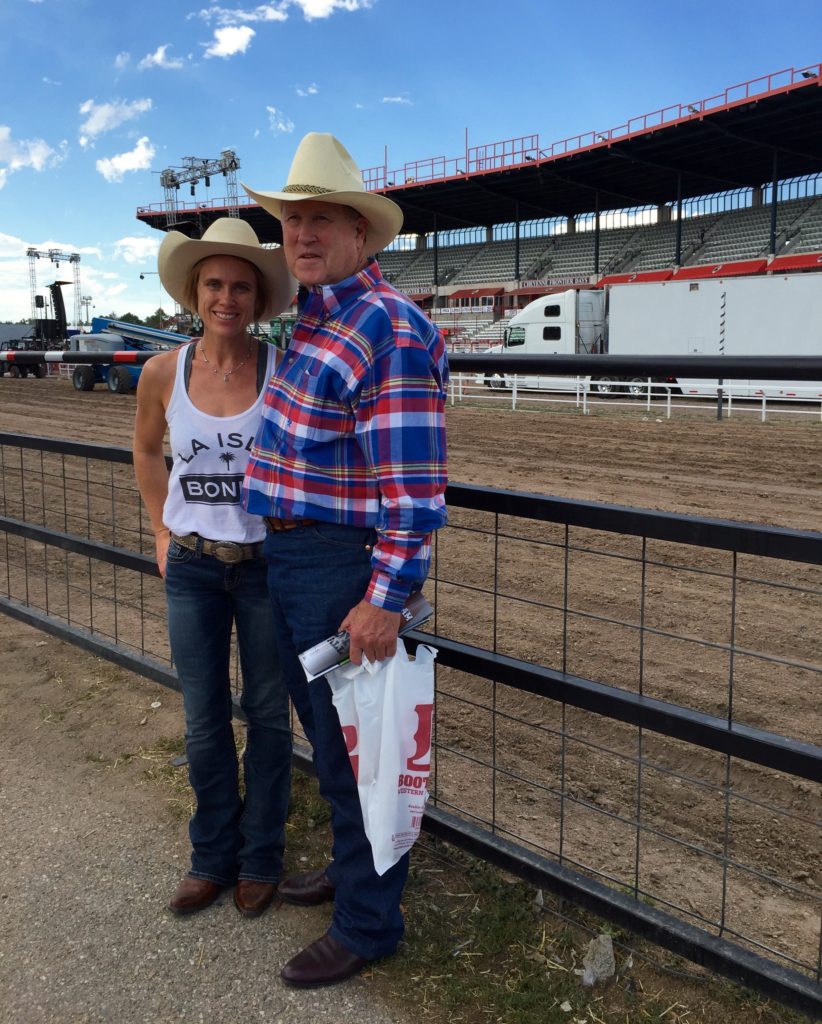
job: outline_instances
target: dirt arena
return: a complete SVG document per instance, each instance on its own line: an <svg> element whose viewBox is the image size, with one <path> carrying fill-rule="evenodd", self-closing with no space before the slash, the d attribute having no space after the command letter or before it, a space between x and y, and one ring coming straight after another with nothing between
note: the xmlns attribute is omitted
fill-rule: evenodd
<svg viewBox="0 0 822 1024"><path fill-rule="evenodd" d="M607 405L584 417L569 407L512 410L478 405L449 408L449 470L454 482L817 531L822 530L822 424L815 420L761 422L749 413L718 424L712 411L679 414L669 421L638 406ZM734 913L730 927L790 956L812 963L820 945L819 788L736 763L734 790L757 802L734 816L733 853L760 872L790 883L785 891L747 876L720 878L717 872L661 838L642 851L643 888L706 921L716 920L722 885L731 885ZM608 745L609 752L570 744L565 763L565 787L580 800L564 824L565 855L621 879L632 875L635 852L631 832L606 816L630 816L633 781L621 755L635 753L635 731L588 716L551 710L522 694L501 693L496 707L512 712L512 721L496 739L507 771L535 781L534 785L503 784L505 827L546 849L555 849L558 808L548 791L554 754L549 735L518 725L516 719L567 731L583 741ZM0 431L37 434L104 445L130 446L135 399L104 391L76 394L67 380L0 379ZM805 688L777 670L744 676L734 706L738 721L816 743L821 733L818 673ZM470 533L441 545L439 575L459 581L437 592L443 634L488 647L488 617L481 593L466 618L462 585L486 581L487 542ZM683 785L671 776L659 777L642 810L645 824L712 850L720 846L726 818L716 791ZM483 705L486 691L452 673L443 673L439 741L455 751L438 762L444 788L464 795L460 806L467 807L466 768L459 749L487 750L486 720L481 711L459 702L467 692ZM646 694L723 715L723 698L713 681L723 670L710 650L674 661L670 650L647 650ZM792 598L774 602L773 595L748 595L744 619L750 647L772 633L774 650L818 666L822 631L819 598L802 594L807 622L799 636L790 630L798 610ZM556 639L543 613L503 603L496 609L498 649L556 668ZM629 685L635 657L621 637L613 637L605 665L601 655L606 640L591 627L578 628L566 653L568 671L618 685ZM689 581L658 581L648 613L695 636L710 630L711 598ZM528 531L511 542L503 589L551 603L550 563L542 570ZM642 755L674 773L681 771L710 786L722 785L725 759L646 736ZM622 586L593 561L577 582L591 612L624 618ZM818 593L822 588L819 566L774 571ZM769 803L790 812L788 818L759 809ZM716 560L706 556L705 567L716 568ZM454 521L472 523L462 512Z"/></svg>
<svg viewBox="0 0 822 1024"><path fill-rule="evenodd" d="M488 407L456 408L449 411L449 474L452 482L469 483L676 512L705 515L811 530L822 530L822 423L814 418L788 423L779 418L762 426L754 414L740 414L719 424L710 409L697 416L684 412L667 421L658 413L647 416L640 407L606 405L585 418L566 405L553 414ZM135 397L112 395L99 385L91 393L75 393L67 380L0 379L0 430L45 435L93 443L130 446Z"/></svg>

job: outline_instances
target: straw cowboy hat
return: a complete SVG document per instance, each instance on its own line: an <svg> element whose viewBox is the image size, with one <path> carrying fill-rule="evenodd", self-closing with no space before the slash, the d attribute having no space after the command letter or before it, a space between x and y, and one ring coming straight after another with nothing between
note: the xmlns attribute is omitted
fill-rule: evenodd
<svg viewBox="0 0 822 1024"><path fill-rule="evenodd" d="M164 288L181 305L186 306L186 285L191 269L200 261L210 256L225 255L243 259L257 267L268 286L269 300L259 319L265 319L280 312L289 305L297 287L287 268L282 248L271 250L262 247L254 230L247 222L237 218L221 218L214 221L199 240L190 238L178 231L169 231L162 242L158 254L158 272Z"/></svg>
<svg viewBox="0 0 822 1024"><path fill-rule="evenodd" d="M280 192L257 192L243 184L245 190L252 199L276 218L281 220L281 205L283 201L314 200L352 207L369 221L366 237L366 253L372 254L382 251L396 236L402 227L403 213L400 207L387 197L366 191L360 171L343 145L332 134L311 132L301 140L291 166L287 183Z"/></svg>

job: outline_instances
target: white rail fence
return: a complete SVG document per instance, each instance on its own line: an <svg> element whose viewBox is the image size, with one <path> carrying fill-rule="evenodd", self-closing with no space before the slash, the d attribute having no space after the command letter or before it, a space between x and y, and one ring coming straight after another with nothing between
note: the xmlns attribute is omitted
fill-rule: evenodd
<svg viewBox="0 0 822 1024"><path fill-rule="evenodd" d="M453 373L450 378L449 393L450 404L469 402L506 406L515 411L522 407L572 406L584 414L618 407L671 418L678 411L695 411L727 418L737 415L757 414L763 423L771 416L787 413L797 416L822 421L822 403L818 386L795 386L791 396L758 395L751 397L747 386L723 385L712 399L703 395L682 393L677 386L633 379L629 384L616 384L610 394L600 393L589 377L542 376L540 389L524 386L522 376L495 377L489 385L481 375L470 373Z"/></svg>

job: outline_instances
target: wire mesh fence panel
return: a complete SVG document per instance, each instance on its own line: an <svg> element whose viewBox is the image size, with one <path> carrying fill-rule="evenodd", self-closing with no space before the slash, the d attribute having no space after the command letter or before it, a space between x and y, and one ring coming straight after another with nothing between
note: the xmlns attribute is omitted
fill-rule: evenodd
<svg viewBox="0 0 822 1024"><path fill-rule="evenodd" d="M822 790L820 782L822 719L822 535L458 486L449 490L450 522L436 537L432 574L425 590L436 611L429 628L439 653L430 809L473 844L478 833L490 858L500 857L498 843L512 844L524 874L552 885L552 871L571 871L581 892L589 879L620 912L633 905L638 928L647 913L663 913L671 948L683 948L676 921L699 928L684 946L698 960L714 939L733 939L737 967L748 949L789 974L789 988L820 981ZM153 562L153 538L142 513L127 454L118 449L42 451L0 443L0 609L21 615L21 608L86 637L170 666L163 586ZM235 664L233 686L242 684Z"/></svg>

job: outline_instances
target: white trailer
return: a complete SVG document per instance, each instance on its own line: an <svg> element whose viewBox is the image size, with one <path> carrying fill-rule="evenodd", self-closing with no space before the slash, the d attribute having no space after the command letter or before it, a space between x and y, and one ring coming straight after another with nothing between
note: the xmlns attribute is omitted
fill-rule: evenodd
<svg viewBox="0 0 822 1024"><path fill-rule="evenodd" d="M791 275L672 280L557 293L530 303L511 319L503 344L491 351L550 355L606 352L617 355L790 356L822 356L822 272ZM723 379L723 385L736 397L821 397L821 382ZM622 389L639 394L648 378L639 376L629 379L591 378L591 388L603 394ZM687 395L716 396L718 379L668 379ZM533 375L517 376L518 388L557 388L559 379ZM488 386L509 386L514 382L510 375L484 375ZM567 388L577 386L565 377Z"/></svg>

